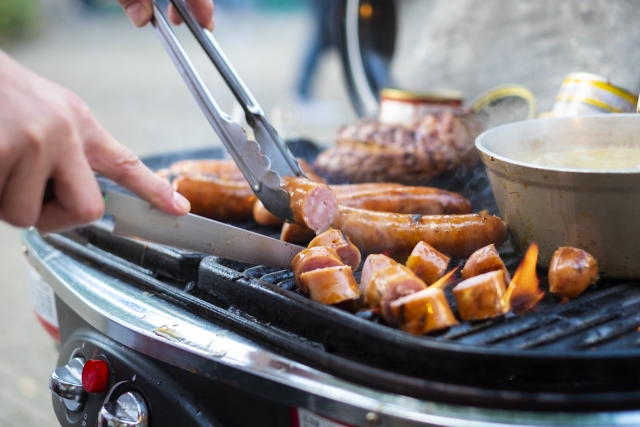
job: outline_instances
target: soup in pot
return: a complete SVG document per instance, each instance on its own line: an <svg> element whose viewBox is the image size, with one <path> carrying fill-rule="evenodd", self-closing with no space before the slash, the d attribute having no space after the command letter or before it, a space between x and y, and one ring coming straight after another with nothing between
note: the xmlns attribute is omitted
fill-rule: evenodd
<svg viewBox="0 0 640 427"><path fill-rule="evenodd" d="M607 147L572 148L549 151L534 151L520 154L513 156L514 160L535 165L557 167L561 167L592 170L640 170L640 147L628 147L613 146Z"/></svg>

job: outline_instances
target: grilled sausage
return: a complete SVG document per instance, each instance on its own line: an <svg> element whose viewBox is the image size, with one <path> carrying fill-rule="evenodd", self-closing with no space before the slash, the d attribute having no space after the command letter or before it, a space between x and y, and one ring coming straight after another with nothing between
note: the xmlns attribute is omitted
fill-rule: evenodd
<svg viewBox="0 0 640 427"><path fill-rule="evenodd" d="M394 322L399 325L400 329L406 332L417 334L424 334L433 331L450 327L458 323L448 303L443 290L438 288L428 288L398 299L394 301L390 302L390 310L394 318Z"/></svg>
<svg viewBox="0 0 640 427"><path fill-rule="evenodd" d="M317 234L328 230L336 217L338 213L338 203L335 194L326 184L316 183L307 179L294 177L284 177L281 181L282 188L287 191L290 197L290 205L293 212L295 223L302 226L309 228Z"/></svg>
<svg viewBox="0 0 640 427"><path fill-rule="evenodd" d="M382 296L382 292L377 290L373 281L374 274L379 270L397 264L396 261L382 254L371 254L366 259L361 274L360 288L364 297L364 303L375 308Z"/></svg>
<svg viewBox="0 0 640 427"><path fill-rule="evenodd" d="M316 237L316 233L308 228L292 223L285 223L282 227L280 238L280 240L291 243L298 244L306 244Z"/></svg>
<svg viewBox="0 0 640 427"><path fill-rule="evenodd" d="M363 191L341 194L336 194L340 204L351 207L376 211L409 214L435 215L448 214L466 214L472 212L471 203L464 197L458 194L444 190L427 187L390 187L367 191Z"/></svg>
<svg viewBox="0 0 640 427"><path fill-rule="evenodd" d="M295 256L292 262L291 267L294 273L296 281L301 290L307 291L301 278L301 275L306 272L329 267L336 267L345 265L343 264L335 250L329 247L320 246L318 247L308 248L302 251Z"/></svg>
<svg viewBox="0 0 640 427"><path fill-rule="evenodd" d="M455 297L460 317L464 320L478 320L492 318L506 313L509 309L509 303L503 297L506 290L504 271L500 270L482 274L465 280L461 282L453 288L453 293Z"/></svg>
<svg viewBox="0 0 640 427"><path fill-rule="evenodd" d="M308 291L310 298L323 304L332 305L359 298L360 292L351 269L349 266L335 266L306 272L301 274L301 281L303 285Z"/></svg>
<svg viewBox="0 0 640 427"><path fill-rule="evenodd" d="M471 203L461 195L447 191L428 187L407 187L396 184L380 183L376 184L359 184L340 186L331 186L340 204L345 206L376 211L396 213L432 215L445 214L463 214L472 212ZM263 204L258 201L254 207L254 220L259 224L267 226L278 225L283 223L267 211Z"/></svg>
<svg viewBox="0 0 640 427"><path fill-rule="evenodd" d="M432 284L445 274L450 258L434 249L434 248L422 240L416 245L411 254L407 259L406 266L428 285Z"/></svg>
<svg viewBox="0 0 640 427"><path fill-rule="evenodd" d="M233 160L221 159L202 159L200 160L184 160L176 162L167 169L163 170L171 174L178 175L184 173L196 173L211 174L231 180L246 181L241 171ZM316 182L325 182L324 179L315 173L311 165L303 159L297 158L302 170L309 179Z"/></svg>
<svg viewBox="0 0 640 427"><path fill-rule="evenodd" d="M191 213L222 221L244 221L250 219L252 215L252 208L256 198L251 189L245 183L224 181L214 177L201 174L184 174L173 180L172 184L175 190L189 200L191 204Z"/></svg>
<svg viewBox="0 0 640 427"><path fill-rule="evenodd" d="M438 215L428 216L384 213L340 206L338 215L333 223L333 227L342 230L362 252L375 253L383 253L391 255L407 255L421 241L425 241L439 251L455 259L466 258L478 249L489 244L501 244L507 239L507 229L505 224L499 217L479 214L453 215Z"/></svg>
<svg viewBox="0 0 640 427"><path fill-rule="evenodd" d="M379 300L380 306L383 316L388 323L392 325L398 324L391 310L390 303L400 298L420 291L426 288L424 282L420 279L410 270L401 264L397 264L379 270L374 273L372 281L376 291L383 297ZM376 302L374 297L372 303Z"/></svg>
<svg viewBox="0 0 640 427"><path fill-rule="evenodd" d="M588 286L596 281L598 277L598 270L597 261L590 254L583 250L570 247L560 247L553 255L550 264L548 276L550 289L551 293L559 297L567 297L572 298L577 296L583 292Z"/></svg>
<svg viewBox="0 0 640 427"><path fill-rule="evenodd" d="M472 254L465 263L464 267L461 273L463 278L466 279L492 271L502 270L505 274L505 280L508 284L511 280L509 273L496 248L494 244L492 244L479 249Z"/></svg>
<svg viewBox="0 0 640 427"><path fill-rule="evenodd" d="M335 250L341 261L345 264L350 266L355 271L360 264L361 260L360 251L354 246L345 234L338 230L330 229L314 238L308 245L309 248L318 247L329 247Z"/></svg>

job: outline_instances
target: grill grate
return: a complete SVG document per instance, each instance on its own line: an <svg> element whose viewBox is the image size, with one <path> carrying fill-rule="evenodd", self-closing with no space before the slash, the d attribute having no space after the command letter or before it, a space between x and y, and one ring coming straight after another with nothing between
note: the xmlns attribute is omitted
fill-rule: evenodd
<svg viewBox="0 0 640 427"><path fill-rule="evenodd" d="M121 238L106 232L107 228L97 224L66 235L85 245L93 263L99 268L114 270L120 257L140 269L137 280L147 277L159 278L178 289L171 298L200 299L199 314L206 311L295 359L357 382L407 395L445 401L495 407L583 410L587 401L590 409L636 407L640 393L640 313L640 287L638 283L602 280L579 297L563 304L549 293L539 304L536 311L477 322L464 322L439 335L414 336L386 326L380 316L367 312L354 314L332 307L323 306L306 298L297 287L291 271L209 257ZM512 274L521 260L506 243L498 251ZM251 222L233 225L276 237L277 231L263 229ZM540 271L542 289L548 290L545 277ZM175 158L168 157L158 167L174 162ZM451 284L446 296L453 303Z"/></svg>

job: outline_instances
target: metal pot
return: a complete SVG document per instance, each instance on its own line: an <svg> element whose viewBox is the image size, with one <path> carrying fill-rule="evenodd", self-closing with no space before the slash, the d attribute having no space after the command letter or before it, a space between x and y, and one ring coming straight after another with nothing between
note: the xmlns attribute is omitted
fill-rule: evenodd
<svg viewBox="0 0 640 427"><path fill-rule="evenodd" d="M534 165L512 160L519 154L532 151L556 150L574 147L640 146L640 114L617 114L567 118L542 119L515 123L492 129L480 135L475 142L485 167L500 211L509 228L511 241L516 251L522 253L533 240L540 246L539 265L548 266L553 253L559 246L572 246L586 250L598 260L600 275L618 277L640 277L640 170L592 170Z"/></svg>

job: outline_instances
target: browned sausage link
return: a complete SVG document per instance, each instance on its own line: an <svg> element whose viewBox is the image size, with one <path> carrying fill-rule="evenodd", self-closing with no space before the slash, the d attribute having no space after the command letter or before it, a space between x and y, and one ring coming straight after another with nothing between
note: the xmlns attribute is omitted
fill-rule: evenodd
<svg viewBox="0 0 640 427"><path fill-rule="evenodd" d="M368 193L374 191L378 191L396 188L405 187L401 184L393 183L362 183L358 184L332 185L330 186L338 198L343 195L347 196L352 194L361 193Z"/></svg>
<svg viewBox="0 0 640 427"><path fill-rule="evenodd" d="M309 243L308 248L319 247L328 247L335 250L340 260L345 264L350 266L355 271L360 264L361 260L361 253L351 242L345 234L341 230L330 229L320 234Z"/></svg>
<svg viewBox="0 0 640 427"><path fill-rule="evenodd" d="M282 188L287 191L290 197L290 204L296 224L309 228L317 233L320 233L330 228L332 223L338 214L338 203L335 194L326 184L316 183L307 179L294 177L283 177L281 183Z"/></svg>
<svg viewBox="0 0 640 427"><path fill-rule="evenodd" d="M171 174L194 173L213 174L231 180L246 181L242 173L233 160L213 159L206 159L202 160L185 160L174 163L168 170ZM310 180L317 182L325 182L320 176L316 174L311 166L303 159L298 159L301 168Z"/></svg>
<svg viewBox="0 0 640 427"><path fill-rule="evenodd" d="M300 244L306 244L310 242L317 234L308 228L300 226L296 224L288 223L283 224L281 233L280 240L291 243Z"/></svg>
<svg viewBox="0 0 640 427"><path fill-rule="evenodd" d="M393 187L367 191L356 192L338 196L339 203L346 206L376 211L409 214L437 215L444 214L464 214L472 212L471 203L464 197L458 194L444 190L427 187Z"/></svg>
<svg viewBox="0 0 640 427"><path fill-rule="evenodd" d="M332 227L342 230L362 252L373 253L384 253L391 256L408 254L422 240L429 244L439 251L455 259L466 258L476 250L491 243L498 245L507 240L507 226L499 217L479 214L422 216L418 215L394 214L339 206L339 213Z"/></svg>
<svg viewBox="0 0 640 427"><path fill-rule="evenodd" d="M341 205L357 208L383 212L410 214L436 215L441 214L461 214L470 213L472 209L470 202L464 197L458 194L444 190L426 187L408 187L390 183L379 183L375 184L358 184L339 186L330 186ZM254 208L254 218L260 225L278 225L278 219L267 211L263 204L259 203Z"/></svg>
<svg viewBox="0 0 640 427"><path fill-rule="evenodd" d="M598 277L598 269L597 262L594 257L585 251L580 249L569 247L560 247L553 255L550 264L548 277L551 292L558 297L567 297L572 298L577 296L583 292L588 286L596 281Z"/></svg>
<svg viewBox="0 0 640 427"><path fill-rule="evenodd" d="M199 174L184 174L174 179L172 183L175 190L187 198L191 204L191 213L222 221L244 221L251 218L253 205L256 198L251 189L244 183L225 181L210 176Z"/></svg>

